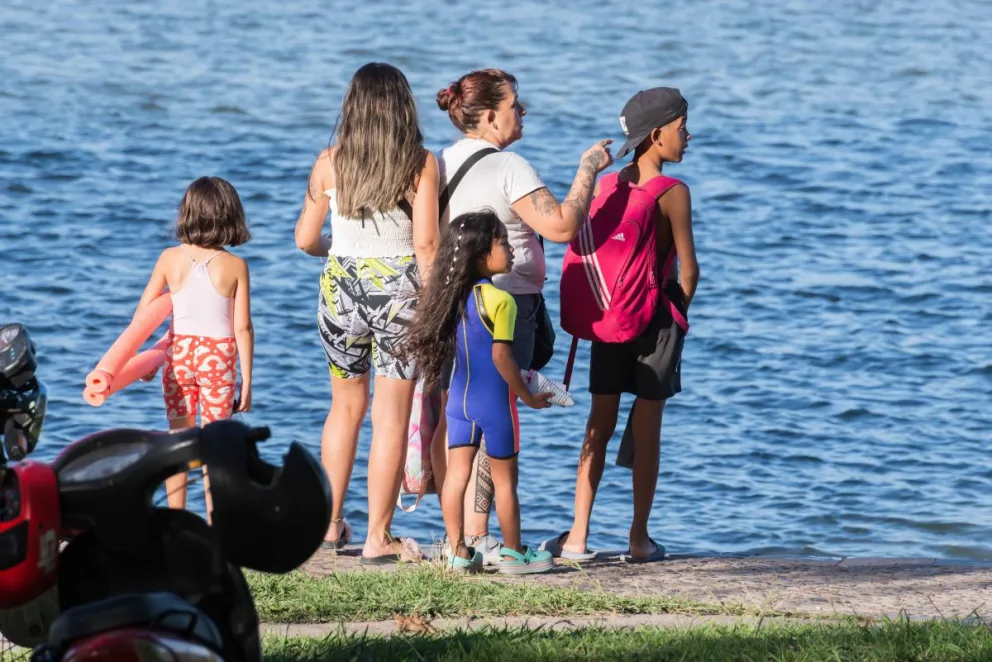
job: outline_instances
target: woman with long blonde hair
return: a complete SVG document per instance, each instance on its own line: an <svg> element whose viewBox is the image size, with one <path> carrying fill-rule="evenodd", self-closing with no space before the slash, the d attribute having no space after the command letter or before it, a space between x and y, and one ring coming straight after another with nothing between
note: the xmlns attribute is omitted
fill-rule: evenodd
<svg viewBox="0 0 992 662"><path fill-rule="evenodd" d="M405 76L396 67L381 63L368 63L355 72L344 99L335 143L319 154L312 169L295 236L297 247L311 255L328 258L320 280L318 326L330 373L332 401L322 434L322 460L330 479L333 498L332 522L324 546L338 550L351 540L351 526L343 519L345 497L355 460L359 431L369 406L370 366L376 371L372 403L372 442L368 465L368 531L362 554L362 564L382 564L414 559L417 551L389 533L401 481L416 374L415 367L400 351L416 307L420 285L431 268L439 241L438 212L438 166L436 158L424 148L414 97ZM321 231L328 212L331 216L331 237L323 237Z"/></svg>

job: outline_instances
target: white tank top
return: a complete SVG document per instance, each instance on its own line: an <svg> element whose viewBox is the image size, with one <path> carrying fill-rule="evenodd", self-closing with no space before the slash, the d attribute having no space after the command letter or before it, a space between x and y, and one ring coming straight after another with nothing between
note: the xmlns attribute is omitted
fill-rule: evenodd
<svg viewBox="0 0 992 662"><path fill-rule="evenodd" d="M382 258L408 256L414 255L412 219L399 207L386 212L376 212L363 219L341 216L336 203L336 191L332 188L324 192L328 195L331 220L332 244L328 255L343 257Z"/></svg>
<svg viewBox="0 0 992 662"><path fill-rule="evenodd" d="M174 334L218 338L229 338L234 336L234 298L223 296L216 291L210 279L208 265L220 252L216 253L204 262L197 262L186 248L182 246L193 265L180 291L171 294L173 306L173 317L172 326Z"/></svg>

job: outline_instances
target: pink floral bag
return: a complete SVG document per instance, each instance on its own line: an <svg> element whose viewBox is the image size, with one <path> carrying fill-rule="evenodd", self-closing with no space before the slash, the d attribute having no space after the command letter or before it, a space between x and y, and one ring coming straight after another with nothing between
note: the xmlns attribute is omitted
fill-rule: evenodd
<svg viewBox="0 0 992 662"><path fill-rule="evenodd" d="M397 503L397 507L406 512L414 511L424 495L435 492L431 467L431 442L441 415L441 401L439 392L426 392L422 381L418 380L415 389L408 433L408 445L403 479ZM403 506L403 495L415 495L416 499L410 507Z"/></svg>

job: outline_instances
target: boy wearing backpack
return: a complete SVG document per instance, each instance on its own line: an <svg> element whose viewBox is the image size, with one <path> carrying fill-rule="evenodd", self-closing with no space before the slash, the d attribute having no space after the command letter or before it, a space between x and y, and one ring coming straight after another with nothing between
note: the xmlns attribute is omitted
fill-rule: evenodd
<svg viewBox="0 0 992 662"><path fill-rule="evenodd" d="M680 367L683 342L688 328L686 313L699 279L691 221L690 193L686 184L662 174L663 163L680 163L691 136L686 128L687 103L676 88L655 88L639 92L625 104L619 121L627 138L616 159L634 151L632 164L600 179L590 209L590 218L568 248L563 269L561 292L562 328L577 338L592 340L589 382L592 402L577 473L574 519L572 529L544 542L540 548L560 557L579 561L595 559L596 553L587 549L589 522L597 488L604 468L607 444L615 430L622 393L631 393L637 396L631 414L635 461L633 465L633 518L629 533L629 551L624 560L637 563L664 559L664 547L650 538L648 524L658 477L662 415L666 400L681 390Z"/></svg>

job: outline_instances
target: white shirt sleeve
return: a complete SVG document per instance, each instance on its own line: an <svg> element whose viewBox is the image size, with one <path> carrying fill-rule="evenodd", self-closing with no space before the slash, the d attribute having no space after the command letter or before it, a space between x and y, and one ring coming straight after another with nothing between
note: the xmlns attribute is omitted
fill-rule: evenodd
<svg viewBox="0 0 992 662"><path fill-rule="evenodd" d="M504 194L510 205L536 190L546 187L538 172L527 160L515 153L504 151L505 157L501 171Z"/></svg>

